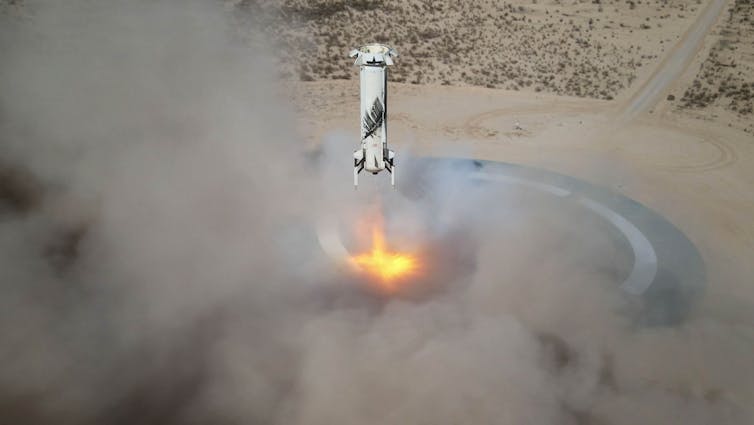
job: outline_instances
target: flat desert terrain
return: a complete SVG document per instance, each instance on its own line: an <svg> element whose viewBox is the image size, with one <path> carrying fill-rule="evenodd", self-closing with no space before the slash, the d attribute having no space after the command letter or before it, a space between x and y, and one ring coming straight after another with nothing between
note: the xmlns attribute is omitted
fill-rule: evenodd
<svg viewBox="0 0 754 425"><path fill-rule="evenodd" d="M159 424L402 425L411 424L690 425L754 423L754 11L751 0L236 0L180 1L0 0L0 422L4 424ZM360 146L359 72L347 52L371 42L388 44L401 54L388 70L389 147L397 153L395 190L386 173L361 173L358 191L352 186L352 152Z"/></svg>
<svg viewBox="0 0 754 425"><path fill-rule="evenodd" d="M754 275L754 248L754 146L752 103L754 78L754 18L750 1L741 0L698 2L510 2L385 2L385 7L356 8L331 6L317 13L319 2L288 2L285 10L297 17L295 28L274 27L275 35L286 41L296 33L315 47L323 68L303 69L303 82L289 80L284 86L301 113L301 132L314 147L331 132L344 132L358 140L358 72L345 57L346 46L356 46L371 21L384 22L375 39L393 43L402 55L389 71L391 146L421 155L451 155L531 165L610 187L659 211L684 231L703 253L713 284L708 288L736 305L750 305L754 300L738 283L742 277ZM754 320L754 314L742 307L734 314L742 323ZM445 45L442 34L452 32L456 44ZM401 21L414 9L423 18ZM291 56L289 66L302 66Z"/></svg>

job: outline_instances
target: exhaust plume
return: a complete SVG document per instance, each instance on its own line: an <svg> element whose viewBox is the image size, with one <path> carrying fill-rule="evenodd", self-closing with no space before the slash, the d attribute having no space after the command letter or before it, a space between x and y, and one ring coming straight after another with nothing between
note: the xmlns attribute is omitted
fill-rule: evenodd
<svg viewBox="0 0 754 425"><path fill-rule="evenodd" d="M468 184L464 169L428 169L410 157L402 163L401 191L388 193L382 183L366 184L354 194L349 160L355 139L331 136L317 156L307 154L295 131L296 115L280 95L283 82L275 81L275 63L259 36L238 27L232 9L215 2L131 1L24 2L19 13L4 13L0 27L0 390L0 419L13 424L196 423L337 424L485 424L668 424L749 423L752 419L754 334L751 327L693 315L676 327L641 327L631 317L633 302L612 283L622 265L613 258L609 242L592 233L589 218L525 191ZM359 217L373 212L379 196L387 234L398 248L428 247L416 293L405 297L378 297L322 253L314 231L321 217L333 217L346 235Z"/></svg>

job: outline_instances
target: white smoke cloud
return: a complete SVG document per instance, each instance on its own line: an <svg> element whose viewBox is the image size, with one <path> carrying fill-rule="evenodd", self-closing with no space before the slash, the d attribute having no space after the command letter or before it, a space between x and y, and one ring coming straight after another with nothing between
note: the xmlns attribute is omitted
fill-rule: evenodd
<svg viewBox="0 0 754 425"><path fill-rule="evenodd" d="M748 423L752 417L754 331L749 326L730 325L711 317L693 317L677 327L638 327L630 317L636 306L613 285L616 264L609 243L589 233L589 219L523 192L467 186L452 169L427 169L403 155L402 175L418 177L396 193L379 184L351 190L350 145L335 136L317 157L306 154L294 130L296 117L281 98L268 52L239 43L227 11L216 4L168 2L26 2L24 16L5 16L0 31L0 158L3 178L0 247L0 416L14 423L123 423L436 424L477 423L521 424ZM388 300L359 289L362 282L341 270L319 250L314 229L322 217L335 217L341 226L367 213L376 204L386 213L387 231L399 246L425 249L427 265L418 294Z"/></svg>

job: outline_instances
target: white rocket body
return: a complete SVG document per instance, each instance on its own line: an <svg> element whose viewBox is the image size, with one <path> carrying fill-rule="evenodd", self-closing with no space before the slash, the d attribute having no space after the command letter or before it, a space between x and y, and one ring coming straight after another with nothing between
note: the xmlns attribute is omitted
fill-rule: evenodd
<svg viewBox="0 0 754 425"><path fill-rule="evenodd" d="M386 78L385 68L378 66L362 66L360 70L361 116L361 133L362 147L365 153L364 170L371 172L379 172L385 168L385 159L382 150L387 146L386 133L386 124L384 119ZM376 127L370 131L367 122L373 122ZM381 120L378 115L382 115Z"/></svg>
<svg viewBox="0 0 754 425"><path fill-rule="evenodd" d="M394 152L387 148L387 66L393 64L392 58L398 56L397 52L389 47L379 44L370 44L351 51L350 56L356 58L355 65L360 67L360 92L361 144L360 148L354 152L354 185L358 187L358 175L363 169L376 175L384 169L391 173L391 185L395 185L395 177Z"/></svg>

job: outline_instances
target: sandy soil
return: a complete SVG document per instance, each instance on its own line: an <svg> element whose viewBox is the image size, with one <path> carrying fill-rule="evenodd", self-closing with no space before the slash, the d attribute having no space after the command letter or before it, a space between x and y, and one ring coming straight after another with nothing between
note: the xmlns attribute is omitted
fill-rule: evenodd
<svg viewBox="0 0 754 425"><path fill-rule="evenodd" d="M452 1L388 0L351 2L326 0L229 1L236 8L240 22L263 23L264 33L274 41L282 58L281 76L304 81L352 78L346 53L352 47L371 41L388 42L402 54L401 66L394 69L393 81L420 84L468 85L534 92L545 92L603 99L615 98L649 71L657 59L680 38L702 8L700 2L672 1L627 1L607 0L564 2L557 0L516 0L505 2L482 0L463 2Z"/></svg>
<svg viewBox="0 0 754 425"><path fill-rule="evenodd" d="M624 119L630 101L653 74L662 73L663 55L648 72L618 99L613 101L478 87L450 87L439 84L419 85L391 82L390 114L391 144L400 154L409 151L422 155L451 155L503 161L530 165L577 177L607 187L635 199L660 212L683 231L697 246L705 259L709 275L709 291L719 313L738 323L752 323L754 315L746 306L754 302L740 287L741 280L754 274L754 203L754 137L718 118L717 112L698 108L694 115L675 111L666 99L628 120ZM340 134L339 140L353 140L352 146L344 143L345 150L354 148L358 135L358 90L355 69L350 69L352 80L305 82L290 82L287 87L301 115L301 130L311 147L325 139ZM697 59L691 58L685 74L693 74L695 64L706 63L719 32L730 20L723 18L699 49ZM673 82L671 89L678 90L679 82ZM518 121L522 130L514 128Z"/></svg>
<svg viewBox="0 0 754 425"><path fill-rule="evenodd" d="M714 30L710 39L710 47L701 61L690 69L694 74L693 81L689 82L676 107L676 112L683 113L701 119L716 119L741 129L754 135L754 5L750 0L736 0L730 3L725 18Z"/></svg>
<svg viewBox="0 0 754 425"><path fill-rule="evenodd" d="M254 73L257 55L227 54L226 30L251 43L257 35L223 26L217 41L202 32L227 16L181 13L179 8L116 7L124 2L80 2L91 28L65 50L34 42L29 56L5 86L3 115L22 118L7 136L24 161L0 164L0 208L8 208L3 269L5 275L0 334L9 335L0 382L0 417L20 418L14 423L223 423L423 423L474 423L473 418L506 418L515 423L753 423L723 419L752 416L751 344L754 319L754 141L742 92L750 89L751 7L743 0L664 1L628 0L474 2L299 0L224 1L240 23L253 20L278 42L281 72L289 74L280 88L298 111L298 132L289 131L291 119L268 91L272 85ZM375 38L393 44L403 53L391 71L389 110L390 142L400 161L411 154L485 159L528 165L583 179L634 199L661 213L692 240L704 258L708 286L686 325L632 331L613 313L615 290L592 297L588 278L558 279L542 288L539 279L499 285L496 275L532 275L531 256L557 264L561 251L544 251L529 226L512 240L535 240L530 250L494 241L481 249L479 286L467 297L423 303L386 303L375 315L343 298L300 284L330 279L329 275L303 279L317 238L290 218L316 216L322 184L295 186L313 175L293 159L300 147L288 144L298 133L310 151L327 142L336 145L343 161L329 166L350 181L351 153L359 144L358 72L344 54L378 28ZM51 9L29 34L32 41L69 36L70 24L56 30L62 9ZM51 181L73 187L59 198L34 175L38 169ZM0 0L0 13L27 14L22 1ZM581 229L573 218L556 209L562 227ZM320 201L335 210L354 199L351 191L342 191L345 202ZM725 6L727 12L704 18L713 5ZM121 40L133 38L136 47L120 52ZM362 186L386 178L363 174ZM472 251L461 245L451 253Z"/></svg>
<svg viewBox="0 0 754 425"><path fill-rule="evenodd" d="M403 54L399 66L392 70L392 81L421 85L474 86L622 101L633 97L682 40L700 36L702 45L685 46L692 54L676 58L678 69L687 71L682 75L665 75L675 83L657 99L651 99L658 115L673 113L702 120L714 120L754 134L752 103L754 99L754 11L750 0L686 1L669 0L631 1L604 0L564 2L559 0L515 0L508 2L481 0L465 2L442 1L436 2L384 0L369 1L315 0L226 0L227 5L239 22L239 36L249 43L265 39L275 44L281 78L290 81L348 80L356 77L345 54L351 48L369 41L387 42ZM705 25L693 26L710 9L721 5L726 8L721 17L717 10L711 22L718 21L711 31ZM249 33L248 28L261 28L262 35Z"/></svg>

